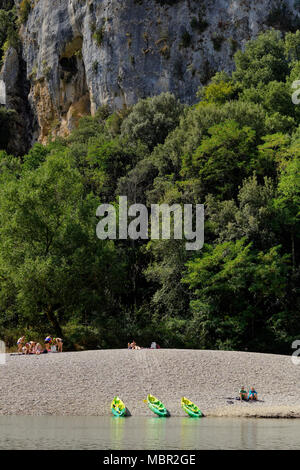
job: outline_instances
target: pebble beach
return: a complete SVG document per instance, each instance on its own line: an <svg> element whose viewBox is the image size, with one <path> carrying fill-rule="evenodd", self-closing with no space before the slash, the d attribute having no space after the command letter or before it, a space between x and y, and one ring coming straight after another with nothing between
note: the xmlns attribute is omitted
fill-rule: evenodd
<svg viewBox="0 0 300 470"><path fill-rule="evenodd" d="M61 415L102 416L110 414L110 404L113 397L119 394L132 415L143 416L153 415L143 401L150 392L163 402L172 416L184 416L179 400L185 396L197 404L206 416L300 418L300 365L294 365L290 356L242 352L222 351L165 349L152 350L148 349L136 350L119 349L76 352L51 353L43 355L6 355L6 363L0 366L0 415ZM258 393L259 401L251 403L235 400L242 385L248 388L253 385Z"/></svg>

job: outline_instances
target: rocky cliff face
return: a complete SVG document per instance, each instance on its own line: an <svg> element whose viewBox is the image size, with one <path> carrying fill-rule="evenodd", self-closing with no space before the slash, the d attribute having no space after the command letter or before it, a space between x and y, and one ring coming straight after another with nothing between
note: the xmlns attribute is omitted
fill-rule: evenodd
<svg viewBox="0 0 300 470"><path fill-rule="evenodd" d="M82 115L94 113L99 106L107 103L114 109L133 104L140 98L157 94L167 90L176 94L183 102L194 103L198 86L206 83L215 72L222 69L232 70L234 51L260 31L272 26L281 29L293 29L299 19L300 8L294 0L178 0L32 0L28 17L20 31L23 49L22 55L26 65L26 77L30 84L29 101L38 121L40 141L46 141L49 134L66 135ZM20 6L21 0L15 0Z"/></svg>

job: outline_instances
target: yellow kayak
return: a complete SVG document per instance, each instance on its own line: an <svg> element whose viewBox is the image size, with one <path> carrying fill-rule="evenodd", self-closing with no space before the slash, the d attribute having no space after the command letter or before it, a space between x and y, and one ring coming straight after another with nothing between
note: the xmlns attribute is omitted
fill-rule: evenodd
<svg viewBox="0 0 300 470"><path fill-rule="evenodd" d="M115 396L111 404L111 410L114 416L121 417L126 415L126 407L122 400L117 396Z"/></svg>
<svg viewBox="0 0 300 470"><path fill-rule="evenodd" d="M148 405L151 411L152 411L159 416L163 417L167 417L169 414L166 408L162 402L153 396L154 395L149 394L147 397L147 401L146 399L145 401Z"/></svg>
<svg viewBox="0 0 300 470"><path fill-rule="evenodd" d="M184 411L191 417L202 417L203 415L201 411L195 404L185 397L182 397L181 401L181 405Z"/></svg>

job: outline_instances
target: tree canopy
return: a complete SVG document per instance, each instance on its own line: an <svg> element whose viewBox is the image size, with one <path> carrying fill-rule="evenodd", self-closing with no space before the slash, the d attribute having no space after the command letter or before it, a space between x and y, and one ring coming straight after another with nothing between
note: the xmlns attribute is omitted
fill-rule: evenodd
<svg viewBox="0 0 300 470"><path fill-rule="evenodd" d="M288 353L292 342L300 335L300 106L293 105L291 85L300 72L300 32L283 34L272 30L261 34L235 55L235 71L231 74L220 72L198 94L199 101L194 106L183 106L170 92L142 100L129 109L113 112L106 107L100 108L94 117L84 117L68 138L50 141L46 146L36 143L27 155L20 158L6 154L7 139L11 139L9 121L14 116L0 108L0 237L0 335L10 346L21 333L39 338L50 333L62 335L68 348L123 347L132 338L146 346L153 340L166 347L216 348ZM112 203L118 212L118 195L127 195L129 203L140 202L150 207L153 203L205 204L205 245L201 251L187 251L183 240L99 240L96 236L96 209L101 202ZM5 35L0 14L0 42Z"/></svg>

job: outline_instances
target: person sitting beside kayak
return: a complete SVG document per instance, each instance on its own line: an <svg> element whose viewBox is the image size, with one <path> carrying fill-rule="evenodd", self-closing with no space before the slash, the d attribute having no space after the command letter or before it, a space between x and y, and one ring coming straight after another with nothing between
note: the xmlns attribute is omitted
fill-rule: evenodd
<svg viewBox="0 0 300 470"><path fill-rule="evenodd" d="M257 400L257 393L254 388L255 387L251 387L248 393L248 400Z"/></svg>
<svg viewBox="0 0 300 470"><path fill-rule="evenodd" d="M248 398L248 396L247 391L246 391L244 386L243 385L239 391L239 394L240 400L247 400Z"/></svg>

